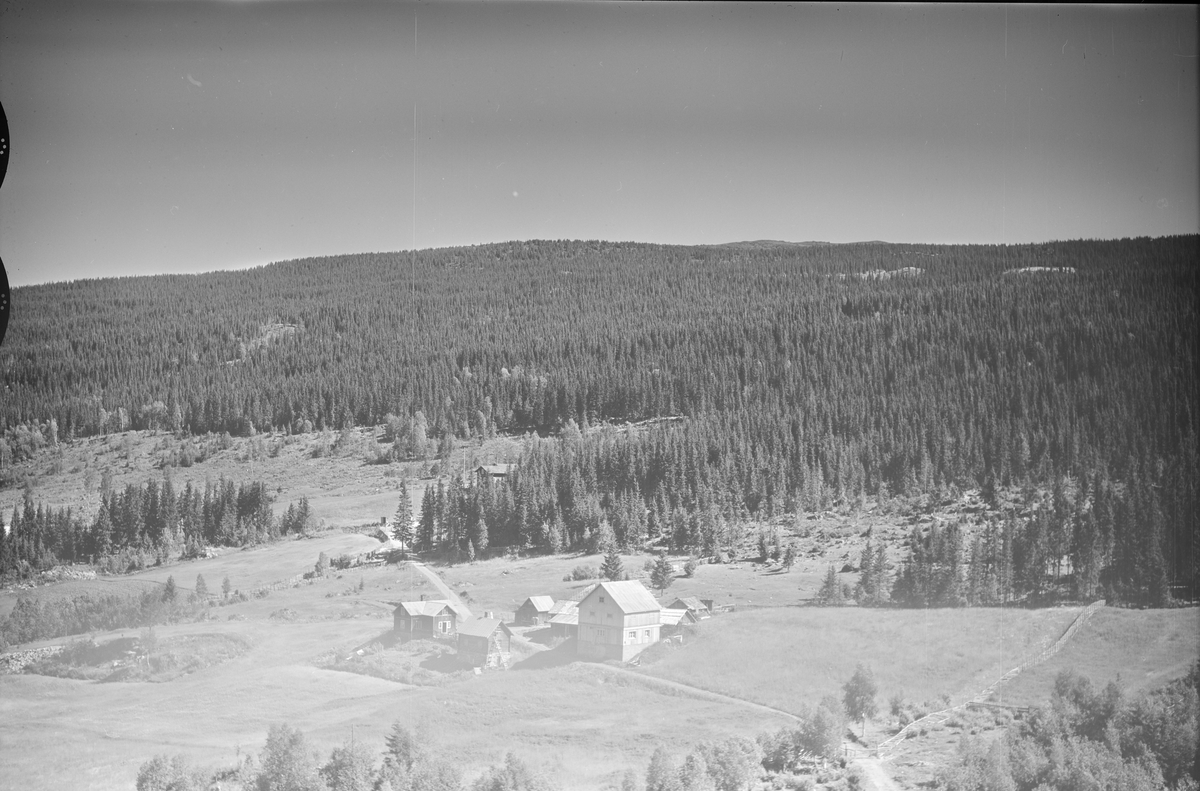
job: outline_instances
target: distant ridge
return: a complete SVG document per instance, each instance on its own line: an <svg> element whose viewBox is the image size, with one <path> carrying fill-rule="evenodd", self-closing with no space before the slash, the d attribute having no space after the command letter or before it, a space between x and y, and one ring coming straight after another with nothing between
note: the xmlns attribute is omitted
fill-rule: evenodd
<svg viewBox="0 0 1200 791"><path fill-rule="evenodd" d="M711 246L718 247L753 250L783 247L797 248L818 247L889 244L887 241L877 240L838 243L823 241L808 241L796 242L777 240L754 240L725 243Z"/></svg>
<svg viewBox="0 0 1200 791"><path fill-rule="evenodd" d="M807 247L832 246L833 243L822 241L813 241L795 242L776 240L755 240L753 241L744 241L719 244L712 246L720 247L744 249L767 249L777 247Z"/></svg>

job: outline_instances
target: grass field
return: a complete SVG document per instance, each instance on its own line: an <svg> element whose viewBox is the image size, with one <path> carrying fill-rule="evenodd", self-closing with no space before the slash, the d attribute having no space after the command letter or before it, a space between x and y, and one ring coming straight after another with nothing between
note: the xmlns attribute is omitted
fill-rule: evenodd
<svg viewBox="0 0 1200 791"><path fill-rule="evenodd" d="M915 703L964 700L1063 632L1079 609L884 610L805 607L829 566L856 565L866 530L889 542L892 560L910 528L948 515L872 509L777 520L777 526L800 550L790 573L766 568L742 553L732 564L701 564L691 578L677 577L660 601L692 595L738 607L706 621L682 648L657 648L638 671L647 683L576 661L564 647L541 653L521 642L513 671L477 676L451 667L445 652L415 652L423 668L409 685L403 649L339 665L358 648L389 635L394 602L439 594L424 576L405 565L351 569L212 610L205 621L158 627L163 645L184 645L195 637L247 647L241 655L221 654L218 663L160 683L84 681L33 675L0 675L0 785L30 789L129 789L139 765L158 752L183 753L202 765L231 766L240 753L261 751L269 725L284 722L301 729L325 755L352 734L379 750L392 721L413 725L471 776L512 750L566 789L616 788L626 767L641 773L659 743L681 755L700 740L776 730L790 720L734 701L703 698L663 688L664 679L792 712L840 689L859 661L874 669L882 711L894 692ZM171 470L177 485L209 479L262 480L279 493L278 510L305 495L330 526L362 526L394 511L400 481L407 480L415 500L432 479L425 464L367 465L369 433L360 431L356 449L339 456L312 457L313 435L297 438L274 458L249 459L244 438L194 468ZM1056 658L1017 677L1001 690L1005 703L1044 702L1060 669L1070 667L1102 684L1119 673L1127 691L1142 691L1183 674L1200 651L1200 610L1144 611L1101 609ZM202 573L211 592L226 578L243 592L312 570L319 553L355 555L378 546L375 538L336 530L163 567L123 577L62 582L33 589L0 591L0 618L8 614L20 594L47 598L161 587L170 575L186 593ZM88 514L99 495L89 473L108 470L116 487L162 476L153 461L169 436L133 434L65 443L53 471L44 456L21 471L35 479L35 497ZM600 555L493 559L434 568L473 611L513 612L531 594L573 599L590 581L563 581L576 565L600 566ZM921 735L892 766L908 788L929 781L932 762L950 759L961 732L996 733L974 714ZM503 438L456 449L454 466L513 459L521 440ZM883 716L867 726L867 744L889 736L894 726ZM623 555L626 570L639 577L648 555ZM0 491L0 514L20 500L20 490ZM97 636L101 640L138 636L133 628Z"/></svg>
<svg viewBox="0 0 1200 791"><path fill-rule="evenodd" d="M253 643L250 652L222 664L165 684L92 683L26 675L0 677L0 774L16 787L31 789L129 789L139 765L157 752L182 752L198 763L232 764L238 751L260 750L269 725L283 721L304 731L323 752L349 739L352 724L358 739L382 750L383 735L396 719L420 729L431 742L460 761L468 775L501 760L508 749L545 770L565 788L596 788L617 780L627 766L641 771L657 743L685 747L699 740L776 728L784 723L743 707L674 696L659 696L638 687L608 683L605 674L584 664L539 671L471 676L443 688L417 688L369 677L314 668L310 663L332 644L351 645L378 632L378 626L340 620L282 624L259 618L202 626ZM161 628L160 640L199 628L200 624Z"/></svg>
<svg viewBox="0 0 1200 791"><path fill-rule="evenodd" d="M898 610L805 607L760 609L719 615L701 623L699 634L681 648L661 652L657 661L642 664L645 673L694 685L790 711L816 703L825 694L837 694L860 661L874 672L882 702L898 692L911 702L934 701L947 694L954 702L967 698L1051 640L1057 638L1079 611L1077 607L1046 610L990 609Z"/></svg>
<svg viewBox="0 0 1200 791"><path fill-rule="evenodd" d="M1058 673L1068 668L1091 679L1094 686L1101 687L1116 679L1129 695L1134 695L1154 689L1186 674L1200 656L1200 608L1190 607L1170 610L1140 610L1101 608L1082 627L1062 651L1044 663L1020 674L1001 690L1004 702L1016 705L1034 705L1045 701Z"/></svg>

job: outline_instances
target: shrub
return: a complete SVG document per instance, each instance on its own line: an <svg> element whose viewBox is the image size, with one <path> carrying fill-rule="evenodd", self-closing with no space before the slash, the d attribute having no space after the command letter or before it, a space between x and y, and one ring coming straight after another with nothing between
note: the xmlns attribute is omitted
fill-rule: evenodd
<svg viewBox="0 0 1200 791"><path fill-rule="evenodd" d="M689 578L693 576L699 564L695 558L689 558L685 563L683 569L684 576Z"/></svg>
<svg viewBox="0 0 1200 791"><path fill-rule="evenodd" d="M599 572L593 565L577 565L571 572L570 577L570 581L584 581L598 578Z"/></svg>

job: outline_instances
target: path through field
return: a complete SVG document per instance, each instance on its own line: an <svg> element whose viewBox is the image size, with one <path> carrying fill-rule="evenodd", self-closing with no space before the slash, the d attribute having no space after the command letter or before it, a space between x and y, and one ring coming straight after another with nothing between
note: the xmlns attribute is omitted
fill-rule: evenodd
<svg viewBox="0 0 1200 791"><path fill-rule="evenodd" d="M867 788L876 791L900 791L900 787L895 782L884 770L879 760L867 757L857 759L852 763L862 769L867 783Z"/></svg>
<svg viewBox="0 0 1200 791"><path fill-rule="evenodd" d="M722 702L731 702L776 715L782 715L798 722L800 718L790 712L721 693L715 692L676 681L658 678L620 667L605 665L598 665L602 669L610 672L635 678L644 685L650 687L668 688L684 692L695 697Z"/></svg>
<svg viewBox="0 0 1200 791"><path fill-rule="evenodd" d="M444 598L453 603L467 613L470 618L471 615L470 610L466 606L454 592L448 587L437 573L421 562L411 561L410 565L425 576L434 585Z"/></svg>

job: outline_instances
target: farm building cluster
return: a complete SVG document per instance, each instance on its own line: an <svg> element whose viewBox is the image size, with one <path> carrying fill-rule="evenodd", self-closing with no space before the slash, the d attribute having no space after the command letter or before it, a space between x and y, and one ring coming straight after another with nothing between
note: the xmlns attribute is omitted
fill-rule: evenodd
<svg viewBox="0 0 1200 791"><path fill-rule="evenodd" d="M663 607L638 580L600 582L585 588L575 599L555 601L551 596L531 595L513 614L511 625L519 627L549 627L552 638L574 638L577 654L585 659L630 661L649 646L662 640L679 639L685 628L711 616L714 611L714 602L694 597L677 598ZM394 632L399 640L434 639L455 641L460 660L471 668L502 669L510 664L513 632L506 623L489 612L475 619L465 607L448 599L397 603L394 614Z"/></svg>

